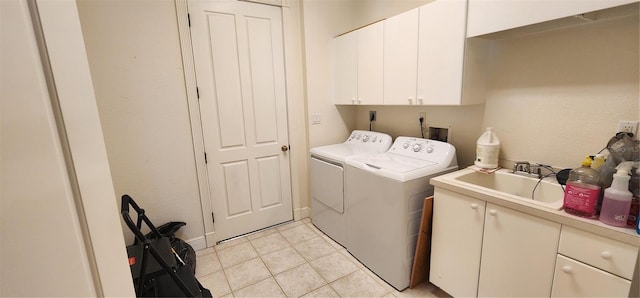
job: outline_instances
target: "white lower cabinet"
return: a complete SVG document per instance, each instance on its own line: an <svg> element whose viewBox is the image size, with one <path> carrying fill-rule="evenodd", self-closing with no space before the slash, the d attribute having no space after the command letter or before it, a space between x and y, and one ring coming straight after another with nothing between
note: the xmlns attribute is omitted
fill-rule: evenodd
<svg viewBox="0 0 640 298"><path fill-rule="evenodd" d="M430 274L430 282L455 297L626 297L632 294L630 288L636 267L639 247L635 246L501 206L436 186L434 193Z"/></svg>
<svg viewBox="0 0 640 298"><path fill-rule="evenodd" d="M487 202L485 221L480 272L478 287L478 296L483 297L548 297L551 292L554 268L560 232L560 224L526 214Z"/></svg>
<svg viewBox="0 0 640 298"><path fill-rule="evenodd" d="M583 297L588 296L611 297L629 297L631 283L636 265L638 251L637 247L611 239L593 234L567 226L563 226L559 246L552 293L552 297Z"/></svg>
<svg viewBox="0 0 640 298"><path fill-rule="evenodd" d="M631 283L630 281L607 272L566 257L558 254L554 276L553 289L551 295L553 297L628 297Z"/></svg>
<svg viewBox="0 0 640 298"><path fill-rule="evenodd" d="M550 296L560 231L560 224L545 220L444 189L435 188L434 199L433 224L430 273L430 282L455 297L489 296L494 297L537 297Z"/></svg>
<svg viewBox="0 0 640 298"><path fill-rule="evenodd" d="M434 195L430 273L429 278L431 282L454 297L477 297L478 280L482 245L483 228L486 202L466 196L463 196L447 190L436 188Z"/></svg>

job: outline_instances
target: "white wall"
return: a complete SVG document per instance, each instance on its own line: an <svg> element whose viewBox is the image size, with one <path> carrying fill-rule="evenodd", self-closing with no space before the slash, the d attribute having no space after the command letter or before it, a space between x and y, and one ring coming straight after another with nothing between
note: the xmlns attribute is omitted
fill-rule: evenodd
<svg viewBox="0 0 640 298"><path fill-rule="evenodd" d="M0 213L0 296L52 297L129 296L134 295L126 252L118 219L118 208L113 200L114 194L84 47L75 1L33 1L30 10L26 1L8 0L0 2L2 39L0 105L1 131Z"/></svg>
<svg viewBox="0 0 640 298"><path fill-rule="evenodd" d="M188 224L177 233L180 238L188 240L204 236L203 220L193 147L175 8L173 0L107 1L95 1L79 0L78 5L89 60L116 193L120 202L120 195L129 194L142 207L156 226L171 221L183 221ZM123 227L127 235L127 243L131 242L132 237L127 227Z"/></svg>
<svg viewBox="0 0 640 298"><path fill-rule="evenodd" d="M355 125L355 107L336 107L333 103L333 56L331 43L334 37L356 27L354 1L303 0L304 33L304 47L307 103L308 115L319 114L321 118L321 125L309 125L309 146L314 147L334 143L343 142Z"/></svg>
<svg viewBox="0 0 640 298"><path fill-rule="evenodd" d="M524 160L548 164L559 167L578 167L584 156L597 153L614 134L619 120L639 120L639 24L637 16L618 20L597 22L564 29L495 41L493 45L493 68L490 78L483 126L493 126L502 143L501 159L513 161Z"/></svg>

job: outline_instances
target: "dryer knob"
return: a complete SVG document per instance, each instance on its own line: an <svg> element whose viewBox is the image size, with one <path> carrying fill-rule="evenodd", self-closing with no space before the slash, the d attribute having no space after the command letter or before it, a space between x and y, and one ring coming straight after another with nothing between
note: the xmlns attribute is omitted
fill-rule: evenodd
<svg viewBox="0 0 640 298"><path fill-rule="evenodd" d="M434 151L433 147L427 147L426 149L427 153L432 153Z"/></svg>
<svg viewBox="0 0 640 298"><path fill-rule="evenodd" d="M368 142L369 138L369 136L368 135L364 135L362 138L363 143L364 142Z"/></svg>
<svg viewBox="0 0 640 298"><path fill-rule="evenodd" d="M415 152L419 152L422 148L422 144L414 144L413 147L413 151Z"/></svg>
<svg viewBox="0 0 640 298"><path fill-rule="evenodd" d="M408 143L404 143L403 146L404 149L409 149L407 148L411 145Z"/></svg>

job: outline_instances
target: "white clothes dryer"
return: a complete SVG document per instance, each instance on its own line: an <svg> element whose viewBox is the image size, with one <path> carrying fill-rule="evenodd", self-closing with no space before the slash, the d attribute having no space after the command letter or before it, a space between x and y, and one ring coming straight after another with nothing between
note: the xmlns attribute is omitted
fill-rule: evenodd
<svg viewBox="0 0 640 298"><path fill-rule="evenodd" d="M362 263L399 291L409 287L410 275L414 257L424 199L433 194L433 188L430 184L431 177L458 170L455 147L448 143L418 138L398 137L387 152L361 155L347 159L345 196L347 221L347 250Z"/></svg>
<svg viewBox="0 0 640 298"><path fill-rule="evenodd" d="M346 242L346 223L344 203L344 172L345 160L349 157L372 152L384 152L392 145L392 139L389 135L377 132L354 130L345 142L311 149L310 173L312 200L312 223L332 239L344 246Z"/></svg>

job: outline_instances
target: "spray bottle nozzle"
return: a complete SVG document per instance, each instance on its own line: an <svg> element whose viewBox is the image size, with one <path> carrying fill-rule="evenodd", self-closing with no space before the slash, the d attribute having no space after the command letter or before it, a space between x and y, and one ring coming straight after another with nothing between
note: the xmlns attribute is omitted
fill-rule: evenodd
<svg viewBox="0 0 640 298"><path fill-rule="evenodd" d="M639 168L640 164L640 162L629 161L625 161L620 163L614 168L617 170L616 175L631 175L631 172L632 168Z"/></svg>

